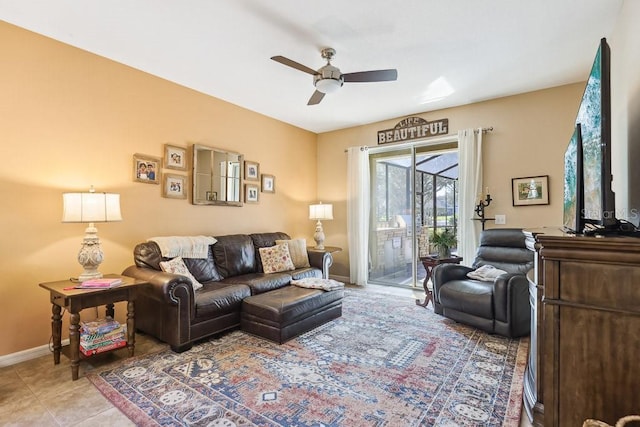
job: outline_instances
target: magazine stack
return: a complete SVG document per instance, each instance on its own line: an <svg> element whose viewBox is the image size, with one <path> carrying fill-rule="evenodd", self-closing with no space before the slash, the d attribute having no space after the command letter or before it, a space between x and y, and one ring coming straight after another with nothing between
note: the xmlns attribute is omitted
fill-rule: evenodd
<svg viewBox="0 0 640 427"><path fill-rule="evenodd" d="M107 317L104 319L98 319L94 321L81 323L80 340L80 351L86 356L92 355L120 348L127 345L126 334L126 325L122 325L111 317Z"/></svg>

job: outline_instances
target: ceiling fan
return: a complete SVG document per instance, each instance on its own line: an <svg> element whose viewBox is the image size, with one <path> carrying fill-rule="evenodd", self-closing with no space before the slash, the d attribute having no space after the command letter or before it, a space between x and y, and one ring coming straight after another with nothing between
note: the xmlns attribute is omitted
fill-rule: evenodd
<svg viewBox="0 0 640 427"><path fill-rule="evenodd" d="M337 91L346 82L369 82L392 81L397 80L397 69L375 70L342 74L339 69L330 63L336 52L333 48L325 48L321 50L321 55L328 63L316 71L295 61L282 56L273 56L271 59L282 64L296 69L312 75L314 80L315 91L309 100L307 105L315 105L321 102L326 93L331 93Z"/></svg>

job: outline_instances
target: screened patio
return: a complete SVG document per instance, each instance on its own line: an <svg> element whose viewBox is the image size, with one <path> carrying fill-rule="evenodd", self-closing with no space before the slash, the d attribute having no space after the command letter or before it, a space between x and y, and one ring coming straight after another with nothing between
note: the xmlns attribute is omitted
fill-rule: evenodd
<svg viewBox="0 0 640 427"><path fill-rule="evenodd" d="M373 283L421 287L425 276L425 271L420 262L414 262L421 256L435 252L427 242L434 232L441 233L445 228L457 233L458 197L458 156L456 151L443 153L416 153L415 174L411 155L375 158L372 163L372 208L373 214L370 244L370 264L369 281ZM417 265L417 270L415 284L413 278L413 265Z"/></svg>

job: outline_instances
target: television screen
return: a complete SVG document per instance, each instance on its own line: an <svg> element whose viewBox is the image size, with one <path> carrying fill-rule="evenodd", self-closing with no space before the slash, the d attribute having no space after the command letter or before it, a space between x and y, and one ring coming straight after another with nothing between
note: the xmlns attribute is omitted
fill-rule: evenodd
<svg viewBox="0 0 640 427"><path fill-rule="evenodd" d="M604 37L601 41L594 61L577 115L576 122L580 124L583 144L584 210L584 218L587 223L608 226L616 223L614 194L611 189L610 116L610 49Z"/></svg>
<svg viewBox="0 0 640 427"><path fill-rule="evenodd" d="M582 233L584 226L582 217L583 213L583 170L582 172L583 157L581 133L581 125L577 124L564 155L564 194L563 219L564 231L571 233Z"/></svg>

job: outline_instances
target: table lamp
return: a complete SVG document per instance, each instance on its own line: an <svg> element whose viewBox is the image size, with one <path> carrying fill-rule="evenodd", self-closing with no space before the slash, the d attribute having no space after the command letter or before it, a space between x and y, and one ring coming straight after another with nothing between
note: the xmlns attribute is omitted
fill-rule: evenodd
<svg viewBox="0 0 640 427"><path fill-rule="evenodd" d="M314 235L314 239L316 243L315 249L324 249L324 245L323 245L325 237L322 225L321 220L333 220L333 208L332 204L324 204L323 205L321 201L319 204L309 205L309 219L313 220L317 220L316 227Z"/></svg>
<svg viewBox="0 0 640 427"><path fill-rule="evenodd" d="M97 270L104 256L94 223L99 222L122 221L120 206L120 195L113 193L97 193L92 186L89 192L79 193L63 193L63 215L62 222L73 222L88 223L78 256L78 261L84 269L83 273L78 277L78 281L83 282L90 279L100 278L104 275Z"/></svg>

